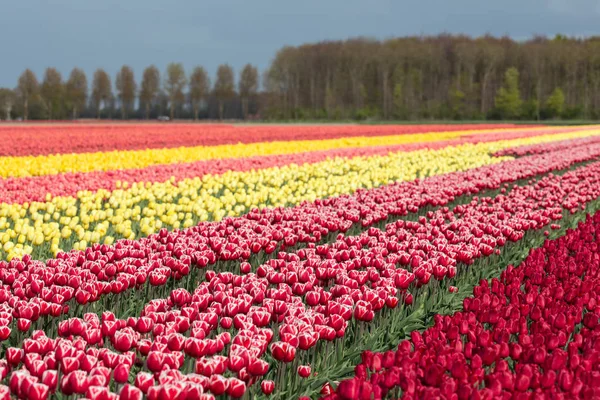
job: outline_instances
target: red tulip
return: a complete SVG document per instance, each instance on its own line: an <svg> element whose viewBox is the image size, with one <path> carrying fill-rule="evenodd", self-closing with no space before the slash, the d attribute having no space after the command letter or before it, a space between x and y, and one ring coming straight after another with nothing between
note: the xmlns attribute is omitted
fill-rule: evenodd
<svg viewBox="0 0 600 400"><path fill-rule="evenodd" d="M115 367L115 368L113 373L114 379L117 383L121 383L122 384L127 382L129 377L130 370L130 366L126 364L120 364Z"/></svg>
<svg viewBox="0 0 600 400"><path fill-rule="evenodd" d="M232 397L235 398L239 398L243 396L245 394L246 390L246 384L242 381L238 379L234 378L229 378L229 383L227 389L227 394Z"/></svg>
<svg viewBox="0 0 600 400"><path fill-rule="evenodd" d="M262 392L266 395L270 395L274 390L275 389L275 385L273 381L269 380L263 380L261 383L261 388Z"/></svg>
<svg viewBox="0 0 600 400"><path fill-rule="evenodd" d="M144 372L139 372L136 376L134 384L139 389L145 394L147 393L149 388L153 386L155 384L153 376L151 374Z"/></svg>
<svg viewBox="0 0 600 400"><path fill-rule="evenodd" d="M311 366L301 365L297 367L297 374L303 378L307 378L310 376L311 372Z"/></svg>
<svg viewBox="0 0 600 400"><path fill-rule="evenodd" d="M219 396L227 391L230 383L228 379L220 375L211 375L209 382L210 391L216 395Z"/></svg>
<svg viewBox="0 0 600 400"><path fill-rule="evenodd" d="M122 400L142 400L144 395L142 391L138 388L134 386L127 384L125 384L121 390L119 394L119 399Z"/></svg>
<svg viewBox="0 0 600 400"><path fill-rule="evenodd" d="M247 367L247 369L250 374L254 376L262 376L266 374L269 368L269 364L265 361L260 359L255 359L250 361Z"/></svg>
<svg viewBox="0 0 600 400"><path fill-rule="evenodd" d="M56 390L58 382L58 372L55 370L46 370L42 375L41 382L46 385L49 389L49 390L52 394Z"/></svg>
<svg viewBox="0 0 600 400"><path fill-rule="evenodd" d="M11 347L10 347L6 349L6 358L9 364L14 367L18 366L20 363L24 354L23 350L17 348Z"/></svg>
<svg viewBox="0 0 600 400"><path fill-rule="evenodd" d="M30 329L31 325L31 320L24 318L19 318L17 321L17 326L18 330L22 332L26 332Z"/></svg>

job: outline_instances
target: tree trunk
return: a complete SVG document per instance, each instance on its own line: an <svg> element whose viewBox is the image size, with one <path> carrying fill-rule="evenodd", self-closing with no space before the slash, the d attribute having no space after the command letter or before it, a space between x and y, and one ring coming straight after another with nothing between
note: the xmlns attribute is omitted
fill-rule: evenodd
<svg viewBox="0 0 600 400"><path fill-rule="evenodd" d="M540 106L542 89L541 86L541 75L538 79L537 86L537 92L536 97L537 95L536 108L536 116L537 120L540 120Z"/></svg>
<svg viewBox="0 0 600 400"><path fill-rule="evenodd" d="M173 120L174 118L174 106L173 101L171 101L170 108L170 119Z"/></svg>
<svg viewBox="0 0 600 400"><path fill-rule="evenodd" d="M125 108L124 104L121 104L121 115L122 119L125 119L126 114L125 109Z"/></svg>
<svg viewBox="0 0 600 400"><path fill-rule="evenodd" d="M146 119L148 120L150 116L150 106L149 102L146 102L145 106L146 114Z"/></svg>
<svg viewBox="0 0 600 400"><path fill-rule="evenodd" d="M25 99L24 102L24 120L27 121L28 117L28 99Z"/></svg>
<svg viewBox="0 0 600 400"><path fill-rule="evenodd" d="M73 107L73 111L72 116L73 120L75 120L77 116L77 107Z"/></svg>
<svg viewBox="0 0 600 400"><path fill-rule="evenodd" d="M248 115L248 98L244 97L243 99L242 97L242 107L243 119L246 120Z"/></svg>
<svg viewBox="0 0 600 400"><path fill-rule="evenodd" d="M199 108L197 104L194 104L193 107L194 120L196 121L198 120Z"/></svg>
<svg viewBox="0 0 600 400"><path fill-rule="evenodd" d="M389 104L388 85L388 75L386 70L382 70L382 79L383 107L383 115L384 119L388 119L389 115L389 107L388 102Z"/></svg>
<svg viewBox="0 0 600 400"><path fill-rule="evenodd" d="M219 120L222 120L223 118L224 107L224 103L223 100L219 100L218 105L219 116Z"/></svg>

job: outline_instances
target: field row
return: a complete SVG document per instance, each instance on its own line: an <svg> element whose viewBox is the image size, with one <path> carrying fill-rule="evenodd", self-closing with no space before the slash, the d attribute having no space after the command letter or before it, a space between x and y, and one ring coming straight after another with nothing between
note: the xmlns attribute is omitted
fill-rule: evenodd
<svg viewBox="0 0 600 400"><path fill-rule="evenodd" d="M76 196L48 197L49 201L6 204L0 206L0 228L4 232L0 237L3 252L7 259L28 254L40 259L56 256L61 251L83 249L94 243L112 244L115 239L123 238L134 239L157 232L163 228L174 229L191 227L202 221L218 221L224 218L246 214L251 210L269 207L287 207L309 201L354 193L358 189L368 189L395 182L460 171L500 162L508 158L491 156L496 152L506 148L559 141L570 138L576 146L583 139L582 148L592 146L600 139L599 130L579 130L572 132L445 147L435 150L426 149L407 152L388 152L384 155L369 155L329 159L308 164L288 164L255 170L225 172L219 175L210 174L192 178L170 179L165 182L135 183L122 189L89 191L78 191ZM74 191L90 181L76 180L73 189L63 186L62 191ZM184 174L193 174L196 170L185 164L181 169ZM100 182L111 182L101 176Z"/></svg>
<svg viewBox="0 0 600 400"><path fill-rule="evenodd" d="M506 131L508 128L521 130L529 127L523 125L491 124L469 125L388 125L370 126L366 125L296 126L292 127L280 126L246 126L238 127L221 124L170 124L166 125L148 124L120 124L116 125L96 124L55 124L48 126L0 126L0 157L13 156L33 156L54 154L103 152L117 150L137 150L202 146L214 146L228 144L298 140L319 140L325 138L363 137L421 133L484 130ZM558 128L558 130L566 131L572 128Z"/></svg>

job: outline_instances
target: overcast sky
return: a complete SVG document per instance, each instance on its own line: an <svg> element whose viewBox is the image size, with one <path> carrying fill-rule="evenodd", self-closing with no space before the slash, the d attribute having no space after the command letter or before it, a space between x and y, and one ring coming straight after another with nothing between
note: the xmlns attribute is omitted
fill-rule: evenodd
<svg viewBox="0 0 600 400"><path fill-rule="evenodd" d="M204 65L212 76L220 63L230 62L237 74L246 62L254 63L262 70L267 67L277 50L285 44L296 45L306 42L362 36L378 38L446 32L454 33L508 35L517 39L525 39L534 34L553 35L557 33L580 36L600 34L600 0L299 0L213 0L1 0L0 5L0 86L14 87L22 69L31 68L41 81L44 69L49 66L58 67L65 79L73 66L85 69L89 80L97 67L105 68L113 78L122 64L133 66L138 81L146 65L155 64L163 72L168 62L182 62L188 71L197 64Z"/></svg>

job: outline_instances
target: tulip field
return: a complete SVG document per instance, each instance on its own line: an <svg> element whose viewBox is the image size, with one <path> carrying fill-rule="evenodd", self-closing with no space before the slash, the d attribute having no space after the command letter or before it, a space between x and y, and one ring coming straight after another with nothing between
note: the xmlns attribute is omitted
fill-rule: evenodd
<svg viewBox="0 0 600 400"><path fill-rule="evenodd" d="M0 400L9 399L294 399L541 399L600 398L600 212L600 126L551 127L500 124L476 125L272 125L170 124L55 124L0 127Z"/></svg>

